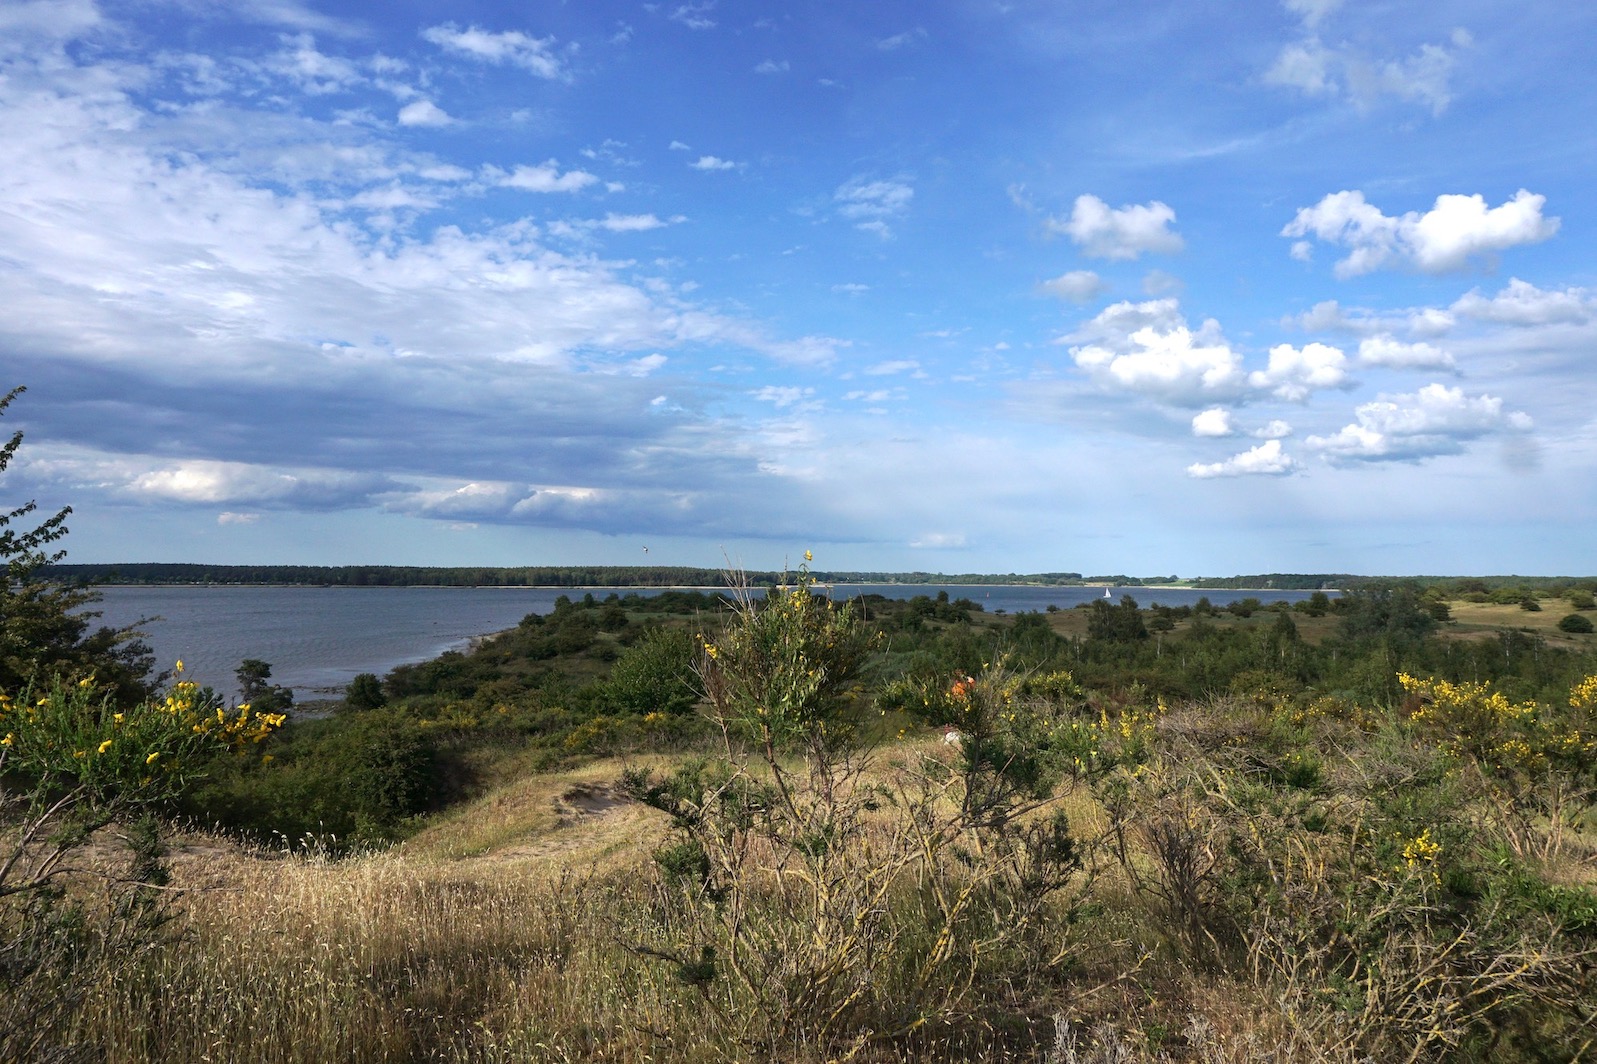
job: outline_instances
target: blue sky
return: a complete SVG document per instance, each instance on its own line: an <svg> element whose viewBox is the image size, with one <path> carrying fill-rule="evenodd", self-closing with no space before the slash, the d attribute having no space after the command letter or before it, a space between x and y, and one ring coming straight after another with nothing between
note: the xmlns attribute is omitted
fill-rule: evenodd
<svg viewBox="0 0 1597 1064"><path fill-rule="evenodd" d="M7 500L74 506L70 560L440 564L643 563L774 567L810 548L821 568L1210 575L1267 571L1592 573L1597 503L1597 275L1595 7L1557 2L1052 3L1047 1L374 3L0 0L0 383L30 386L6 420L29 435L2 486Z"/></svg>

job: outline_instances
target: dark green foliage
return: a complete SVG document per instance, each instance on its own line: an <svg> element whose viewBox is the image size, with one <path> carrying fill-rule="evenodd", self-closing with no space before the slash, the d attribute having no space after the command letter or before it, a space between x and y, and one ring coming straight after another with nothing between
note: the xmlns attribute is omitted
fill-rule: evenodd
<svg viewBox="0 0 1597 1064"><path fill-rule="evenodd" d="M244 659L235 671L241 701L249 705L258 713L277 713L292 707L294 698L292 689L270 683L272 667L269 663L256 659Z"/></svg>
<svg viewBox="0 0 1597 1064"><path fill-rule="evenodd" d="M130 704L154 692L155 681L149 679L154 662L147 646L138 640L137 629L91 628L96 612L82 609L97 600L94 593L40 580L40 570L63 557L65 552L48 550L69 532L65 523L72 510L65 508L33 525L36 502L30 502L0 510L0 626L0 691L16 692L31 682L46 683L57 674L75 679L92 675L112 692L118 704ZM23 434L19 430L0 446L0 474L6 469L22 444ZM19 386L0 398L1 415L24 389Z"/></svg>
<svg viewBox="0 0 1597 1064"><path fill-rule="evenodd" d="M694 638L685 628L655 627L648 628L639 640L623 652L612 667L608 683L608 691L616 705L623 710L641 715L653 712L681 714L692 708L698 697L693 669L694 656L697 650Z"/></svg>
<svg viewBox="0 0 1597 1064"><path fill-rule="evenodd" d="M1088 641L1113 642L1132 642L1147 639L1149 634L1137 604L1130 596L1123 596L1118 606L1110 606L1108 602L1096 599L1088 607L1089 614L1087 632Z"/></svg>
<svg viewBox="0 0 1597 1064"><path fill-rule="evenodd" d="M1566 633L1579 634L1591 634L1594 630L1594 626L1591 620L1577 613L1572 613L1561 619L1558 624L1558 628Z"/></svg>
<svg viewBox="0 0 1597 1064"><path fill-rule="evenodd" d="M383 690L381 682L374 673L361 673L354 677L346 690L344 701L346 706L354 710L377 709L387 704L387 698Z"/></svg>

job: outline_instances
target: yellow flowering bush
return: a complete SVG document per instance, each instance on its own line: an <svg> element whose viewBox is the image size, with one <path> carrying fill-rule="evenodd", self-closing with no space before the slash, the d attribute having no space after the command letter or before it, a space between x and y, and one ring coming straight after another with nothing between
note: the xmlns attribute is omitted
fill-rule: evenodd
<svg viewBox="0 0 1597 1064"><path fill-rule="evenodd" d="M97 805L160 799L175 793L216 753L246 748L262 742L285 722L284 714L254 712L248 704L227 708L216 695L192 682L178 681L163 696L121 709L92 677L74 683L57 680L47 686L25 688L17 693L0 692L0 774L32 783L38 801L57 801L62 793L74 791Z"/></svg>
<svg viewBox="0 0 1597 1064"><path fill-rule="evenodd" d="M772 589L763 602L746 595L739 601L734 619L714 641L701 637L703 652L697 671L714 718L749 734L770 751L797 743L819 750L845 739L852 715L841 711L851 697L854 681L876 640L847 604L841 608L814 592L807 566L799 569L792 586Z"/></svg>

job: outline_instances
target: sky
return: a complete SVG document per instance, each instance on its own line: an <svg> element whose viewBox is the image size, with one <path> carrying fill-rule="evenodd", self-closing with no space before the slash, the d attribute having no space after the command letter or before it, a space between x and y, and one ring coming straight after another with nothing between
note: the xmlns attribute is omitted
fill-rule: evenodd
<svg viewBox="0 0 1597 1064"><path fill-rule="evenodd" d="M1597 571L1597 63L1597 6L1553 0L1221 0L1217 3L995 0L357 3L352 0L0 0L0 387L27 385L0 427L27 437L0 483L0 502L73 507L67 561L455 565L674 564L775 569L812 550L819 569L1223 575L1270 572L1590 574Z"/></svg>

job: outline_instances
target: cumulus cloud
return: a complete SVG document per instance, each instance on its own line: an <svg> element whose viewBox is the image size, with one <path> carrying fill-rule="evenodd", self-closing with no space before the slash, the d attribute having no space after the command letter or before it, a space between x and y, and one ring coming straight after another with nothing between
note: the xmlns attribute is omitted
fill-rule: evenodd
<svg viewBox="0 0 1597 1064"><path fill-rule="evenodd" d="M1219 438L1233 435L1235 431L1232 422L1232 415L1226 408L1215 407L1204 410L1191 419L1191 429L1194 436L1202 438Z"/></svg>
<svg viewBox="0 0 1597 1064"><path fill-rule="evenodd" d="M102 492L133 502L209 506L214 505L329 510L369 506L381 496L402 486L400 482L382 475L321 468L299 467L209 459L172 459L137 453L112 454L96 448L56 444L35 448L24 465L30 477ZM259 517L250 513L224 512L220 524L247 523Z"/></svg>
<svg viewBox="0 0 1597 1064"><path fill-rule="evenodd" d="M786 60L777 61L770 59L766 59L753 68L755 73L766 75L773 75L785 73L790 70L790 63Z"/></svg>
<svg viewBox="0 0 1597 1064"><path fill-rule="evenodd" d="M1049 230L1068 236L1087 256L1115 260L1134 260L1146 252L1170 254L1180 251L1184 245L1182 238L1170 229L1176 218L1174 210L1162 202L1154 201L1144 205L1128 205L1115 209L1093 194L1083 194L1076 199L1071 216L1067 219L1049 219Z"/></svg>
<svg viewBox="0 0 1597 1064"><path fill-rule="evenodd" d="M595 184L599 180L595 175L581 170L569 170L562 173L556 160L551 159L540 165L534 166L521 165L508 172L492 167L484 168L484 176L495 185L525 191L543 193L574 192Z"/></svg>
<svg viewBox="0 0 1597 1064"><path fill-rule="evenodd" d="M1494 296L1486 297L1474 289L1455 302L1450 309L1458 315L1476 320L1519 326L1537 326L1557 324L1582 324L1597 316L1597 297L1585 288L1571 287L1556 291L1541 289L1517 278L1511 278L1507 285Z"/></svg>
<svg viewBox="0 0 1597 1064"><path fill-rule="evenodd" d="M565 66L554 50L555 38L536 38L519 31L490 32L474 25L462 29L452 22L423 29L421 35L424 39L450 53L480 62L515 65L541 78L555 80L567 77Z"/></svg>
<svg viewBox="0 0 1597 1064"><path fill-rule="evenodd" d="M1289 475L1299 468L1297 461L1283 451L1280 440L1270 439L1248 450L1223 461L1209 464L1195 463L1187 467L1187 476L1198 479L1268 475L1273 476Z"/></svg>
<svg viewBox="0 0 1597 1064"><path fill-rule="evenodd" d="M1281 439L1292 435L1294 429L1288 422L1278 419L1273 419L1263 426L1250 432L1251 436L1262 439Z"/></svg>
<svg viewBox="0 0 1597 1064"><path fill-rule="evenodd" d="M695 161L689 164L691 168L702 171L719 171L737 169L741 164L733 161L722 159L713 155L703 155Z"/></svg>
<svg viewBox="0 0 1597 1064"><path fill-rule="evenodd" d="M401 126L418 127L440 127L450 125L453 121L452 117L430 100L420 99L403 106L398 113L398 120Z"/></svg>
<svg viewBox="0 0 1597 1064"><path fill-rule="evenodd" d="M1088 303L1106 290L1107 286L1096 272L1088 270L1075 270L1044 282L1041 287L1046 291L1059 297L1075 303Z"/></svg>
<svg viewBox="0 0 1597 1064"><path fill-rule="evenodd" d="M1425 342L1403 342L1384 334L1361 339L1358 351L1358 360L1361 365L1408 369L1453 369L1455 365L1452 355L1446 351Z"/></svg>
<svg viewBox="0 0 1597 1064"><path fill-rule="evenodd" d="M1502 399L1487 395L1468 397L1459 389L1432 383L1412 394L1384 396L1355 408L1355 421L1331 436L1309 436L1305 444L1337 462L1416 460L1434 456L1461 453L1465 442L1503 430L1523 431L1531 428L1531 419L1522 412L1504 412Z"/></svg>
<svg viewBox="0 0 1597 1064"><path fill-rule="evenodd" d="M855 222L856 228L886 237L891 233L888 222L906 213L914 197L914 188L904 179L885 180L856 175L839 187L832 196L839 214Z"/></svg>
<svg viewBox="0 0 1597 1064"><path fill-rule="evenodd" d="M1287 344L1280 344L1269 349L1267 369L1249 374L1249 383L1255 388L1269 392L1278 399L1294 402L1304 402L1315 390L1347 387L1349 383L1345 370L1346 360L1344 353L1337 348L1318 343L1311 343L1299 349Z"/></svg>
<svg viewBox="0 0 1597 1064"><path fill-rule="evenodd" d="M1350 248L1350 254L1336 264L1335 274L1342 278L1357 276L1387 266L1407 266L1429 274L1465 270L1472 259L1550 238L1559 229L1559 219L1542 217L1545 198L1522 189L1498 207L1488 208L1482 195L1438 195L1432 210L1389 217L1367 202L1358 190L1329 194L1313 207L1302 208L1280 234L1286 237L1313 236L1322 241Z"/></svg>
<svg viewBox="0 0 1597 1064"><path fill-rule="evenodd" d="M1074 362L1095 382L1106 389L1126 391L1173 405L1190 406L1243 396L1248 384L1240 356L1221 336L1218 324L1211 320L1195 331L1188 327L1172 299L1136 304L1118 303L1105 310L1075 335L1094 338L1091 342L1069 349Z"/></svg>

